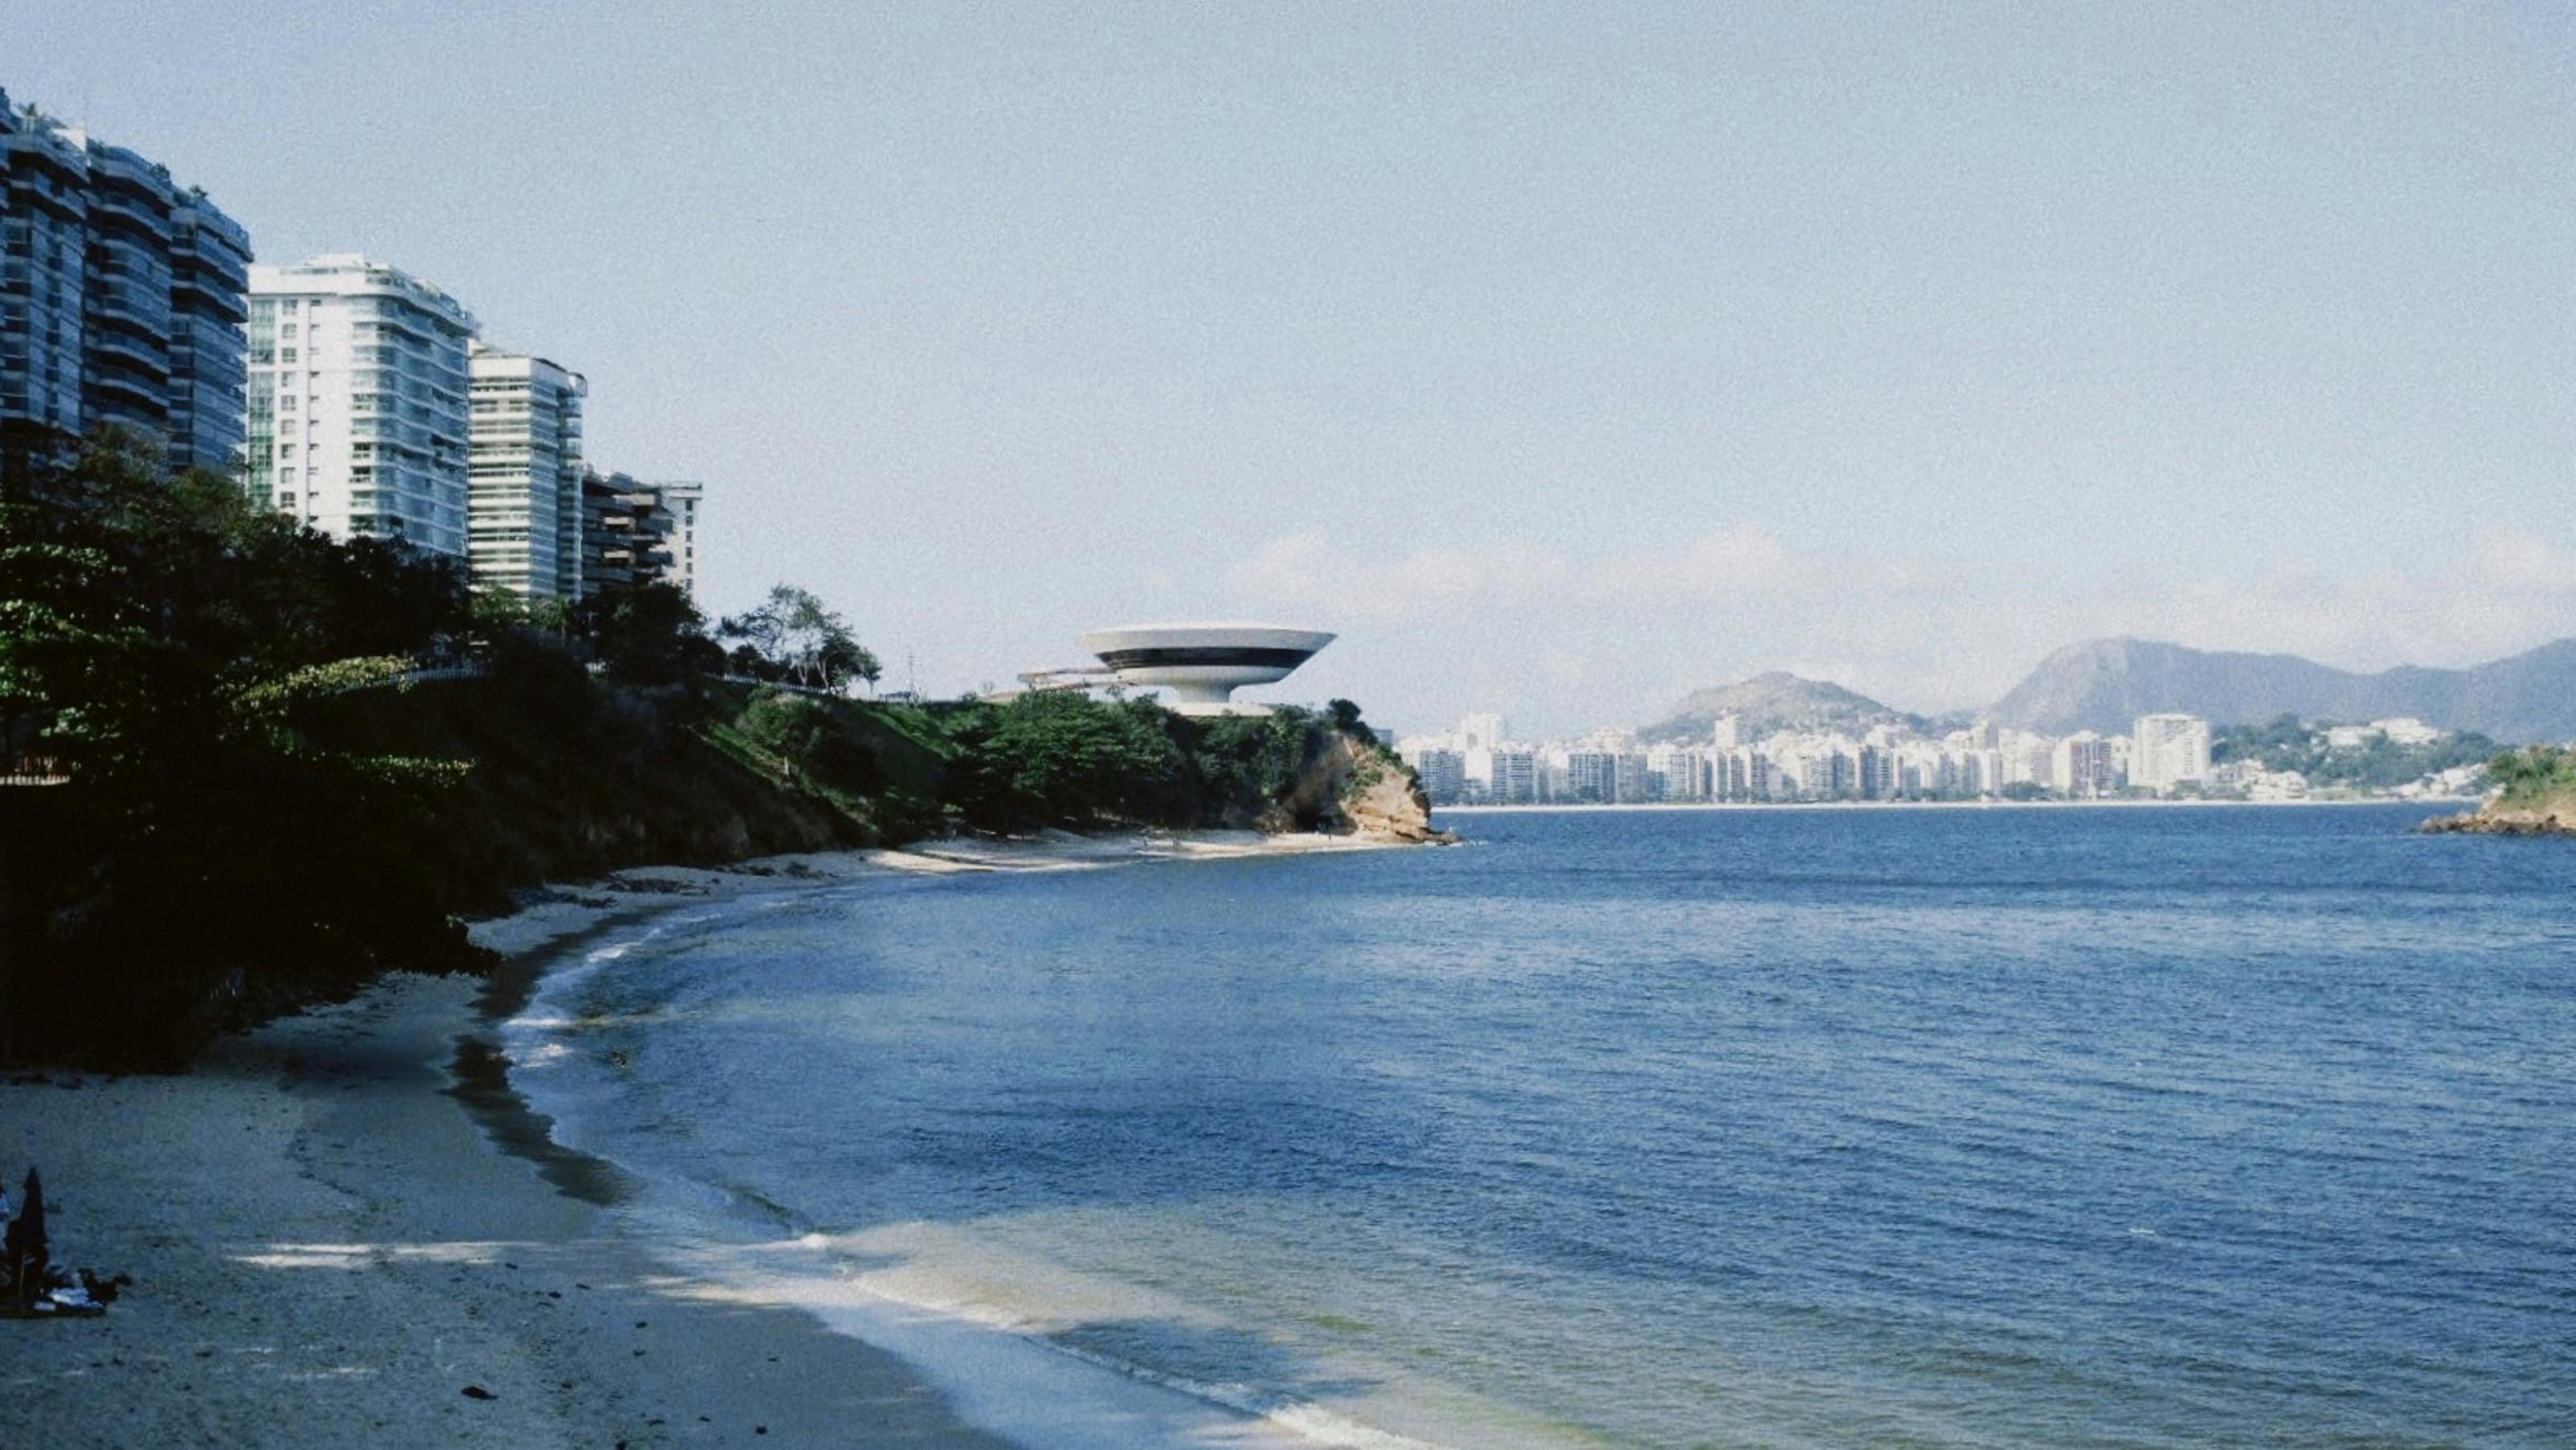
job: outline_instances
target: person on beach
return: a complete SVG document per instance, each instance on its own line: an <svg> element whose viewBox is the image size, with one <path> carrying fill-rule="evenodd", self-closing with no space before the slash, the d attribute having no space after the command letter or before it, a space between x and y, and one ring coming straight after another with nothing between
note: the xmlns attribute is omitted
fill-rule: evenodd
<svg viewBox="0 0 2576 1450"><path fill-rule="evenodd" d="M35 1168L31 1166L23 1185L24 1207L0 1238L0 1273L7 1277L0 1290L21 1313L29 1310L37 1296L44 1292L49 1261L41 1183Z"/></svg>

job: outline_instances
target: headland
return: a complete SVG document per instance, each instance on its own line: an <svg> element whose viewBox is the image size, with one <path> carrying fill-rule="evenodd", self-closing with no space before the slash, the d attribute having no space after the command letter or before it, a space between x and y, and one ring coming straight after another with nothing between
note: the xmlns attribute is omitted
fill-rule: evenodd
<svg viewBox="0 0 2576 1450"><path fill-rule="evenodd" d="M2497 757L2489 766L2489 776L2498 788L2476 811L2427 821L2422 828L2425 832L2522 836L2576 836L2576 749L2536 746Z"/></svg>

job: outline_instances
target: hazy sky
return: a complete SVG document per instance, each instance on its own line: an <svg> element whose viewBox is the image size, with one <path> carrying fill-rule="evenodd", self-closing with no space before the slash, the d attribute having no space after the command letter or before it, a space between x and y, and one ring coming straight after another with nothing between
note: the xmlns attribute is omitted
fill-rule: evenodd
<svg viewBox="0 0 2576 1450"><path fill-rule="evenodd" d="M2576 632L2576 22L2562 6L1735 7L339 4L305 7L0 0L0 86L168 164L247 225L264 260L360 249L439 282L475 308L492 342L539 351L591 376L590 451L605 466L708 483L705 602L736 610L782 578L832 598L891 666L942 693L1074 658L1080 628L1150 618L1267 617L1343 631L1287 694L1347 694L1406 728L1499 707L1532 732L1643 719L1686 688L1792 667L1922 710L1984 703L2056 645L2108 632L2306 654L2347 667L2468 664Z"/></svg>

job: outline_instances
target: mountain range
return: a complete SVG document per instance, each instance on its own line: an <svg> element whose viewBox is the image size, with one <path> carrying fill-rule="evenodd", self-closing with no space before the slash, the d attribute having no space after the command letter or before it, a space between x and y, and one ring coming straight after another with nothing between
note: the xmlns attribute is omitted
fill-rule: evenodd
<svg viewBox="0 0 2576 1450"><path fill-rule="evenodd" d="M2001 726L2047 734L2127 732L2140 715L2162 712L2192 713L2218 724L2258 723L2286 714L2333 723L2407 715L2451 731L2477 731L2505 743L2576 739L2576 638L2564 639L2500 660L2458 670L2405 666L2368 674L2340 670L2292 655L2199 650L2163 642L2119 638L2082 642L2052 653L2006 695L1979 714ZM1836 729L1854 733L1880 723L1925 721L1838 686L1776 672L1722 688L1694 692L1639 734L1648 742L1704 735L1718 716L1738 714L1750 736L1782 729Z"/></svg>

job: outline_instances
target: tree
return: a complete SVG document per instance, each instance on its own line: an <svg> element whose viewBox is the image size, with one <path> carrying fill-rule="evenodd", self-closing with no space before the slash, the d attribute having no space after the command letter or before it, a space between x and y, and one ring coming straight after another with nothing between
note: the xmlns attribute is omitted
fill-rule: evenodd
<svg viewBox="0 0 2576 1450"><path fill-rule="evenodd" d="M462 771L454 762L376 757L330 749L313 726L340 695L398 686L421 653L471 619L472 599L459 572L386 544L340 545L247 507L236 484L208 474L166 477L151 450L105 431L68 468L32 470L0 489L0 713L11 754L48 758L68 782L41 792L45 845L8 863L9 910L0 914L0 1058L12 1033L43 1034L50 1049L161 1063L184 1055L214 1026L345 993L388 965L443 969L475 959L437 899L422 862L426 802Z"/></svg>
<svg viewBox="0 0 2576 1450"><path fill-rule="evenodd" d="M818 663L829 688L839 688L851 679L863 680L869 685L872 694L882 671L877 657L842 630L831 636L824 645Z"/></svg>
<svg viewBox="0 0 2576 1450"><path fill-rule="evenodd" d="M695 673L720 671L725 660L720 647L706 636L703 617L685 592L675 586L657 582L633 589L613 591L583 602L575 617L611 678L629 684L658 685L677 683Z"/></svg>
<svg viewBox="0 0 2576 1450"><path fill-rule="evenodd" d="M812 592L782 583L773 587L762 604L746 614L721 620L717 631L720 637L745 641L789 680L816 688L837 689L854 677L874 684L882 672L875 656L858 643L844 620Z"/></svg>

